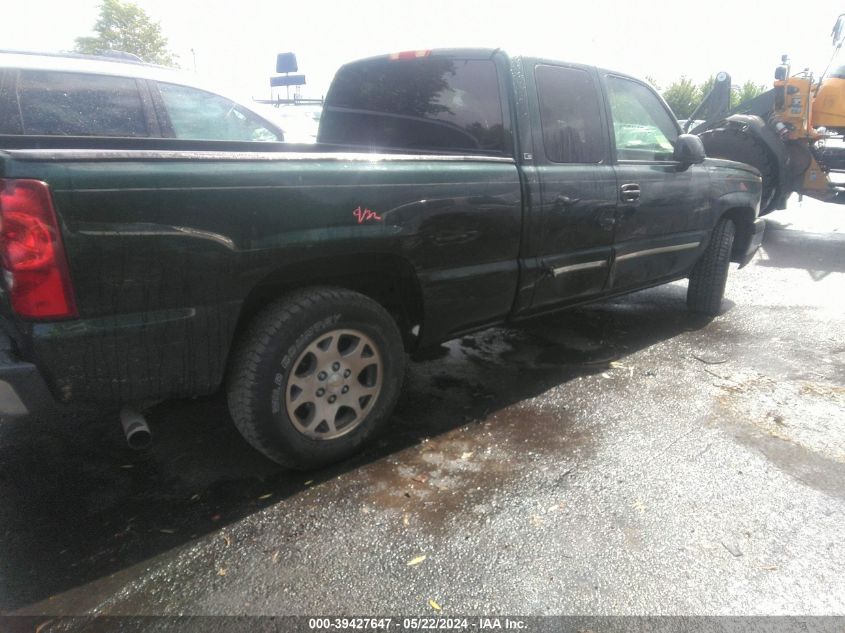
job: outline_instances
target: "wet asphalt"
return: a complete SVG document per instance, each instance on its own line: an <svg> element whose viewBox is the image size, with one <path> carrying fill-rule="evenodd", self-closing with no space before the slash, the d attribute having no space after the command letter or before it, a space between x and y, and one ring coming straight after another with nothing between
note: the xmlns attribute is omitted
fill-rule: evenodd
<svg viewBox="0 0 845 633"><path fill-rule="evenodd" d="M128 451L115 415L83 413L0 425L0 614L190 614L705 614L712 615L845 614L845 208L805 201L770 216L765 246L748 268L730 273L725 314L709 322L685 311L685 283L672 284L509 328L497 328L455 340L409 365L404 392L387 435L359 457L329 469L300 474L282 470L245 445L232 426L222 397L166 403L149 412L155 445L144 453Z"/></svg>

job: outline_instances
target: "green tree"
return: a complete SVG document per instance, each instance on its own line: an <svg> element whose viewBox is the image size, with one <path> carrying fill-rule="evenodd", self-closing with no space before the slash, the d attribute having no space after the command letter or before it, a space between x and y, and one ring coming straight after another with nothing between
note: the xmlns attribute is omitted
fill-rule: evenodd
<svg viewBox="0 0 845 633"><path fill-rule="evenodd" d="M757 84L749 80L740 86L732 85L730 104L730 108L734 108L738 105L748 100L757 96L766 90L765 86ZM699 87L700 94L699 98L699 102L707 96L715 83L715 76L711 75L708 79L703 82Z"/></svg>
<svg viewBox="0 0 845 633"><path fill-rule="evenodd" d="M699 93L698 102L699 103L709 94L713 87L715 83L715 75L710 75L706 80L699 85L698 89Z"/></svg>
<svg viewBox="0 0 845 633"><path fill-rule="evenodd" d="M663 96L675 115L680 119L688 118L700 101L701 98L699 90L692 80L683 75L679 80L674 81L667 89L663 91Z"/></svg>
<svg viewBox="0 0 845 633"><path fill-rule="evenodd" d="M753 98L758 96L767 90L766 86L757 84L749 80L740 86L735 88L732 92L731 103L732 108Z"/></svg>
<svg viewBox="0 0 845 633"><path fill-rule="evenodd" d="M80 37L75 40L75 52L89 54L100 54L110 49L135 54L146 62L164 65L175 65L174 55L169 51L167 38L162 35L160 24L150 18L144 10L132 3L119 0L102 0L99 17L93 29L97 36L90 37Z"/></svg>
<svg viewBox="0 0 845 633"><path fill-rule="evenodd" d="M696 86L691 80L684 76L672 83L666 90L662 91L663 96L672 109L676 116L680 119L688 118L712 89L715 82L715 76L712 75ZM739 86L732 86L730 102L730 108L734 108L738 105L757 96L766 90L765 86L757 84L750 80Z"/></svg>

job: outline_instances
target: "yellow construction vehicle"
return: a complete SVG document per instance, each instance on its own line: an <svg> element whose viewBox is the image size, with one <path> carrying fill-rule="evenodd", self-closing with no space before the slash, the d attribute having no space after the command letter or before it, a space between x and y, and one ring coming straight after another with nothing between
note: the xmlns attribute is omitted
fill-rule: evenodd
<svg viewBox="0 0 845 633"><path fill-rule="evenodd" d="M836 147L832 144L845 136L845 65L834 64L845 39L845 13L838 17L831 34L835 51L827 68L817 81L807 69L792 75L788 58L785 54L775 72L773 89L730 109L731 79L727 73L721 72L716 76L713 88L686 123L685 130L700 135L708 156L735 160L753 165L760 171L763 179L761 214L784 208L790 195L797 192L826 202L845 203L845 187L831 181L830 173L845 172L845 147Z"/></svg>

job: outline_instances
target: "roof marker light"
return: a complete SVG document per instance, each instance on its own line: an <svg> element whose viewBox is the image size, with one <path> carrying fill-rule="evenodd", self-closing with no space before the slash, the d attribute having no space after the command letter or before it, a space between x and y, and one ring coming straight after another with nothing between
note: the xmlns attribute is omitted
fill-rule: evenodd
<svg viewBox="0 0 845 633"><path fill-rule="evenodd" d="M389 59L393 61L398 60L403 60L430 57L432 50L417 50L415 51L406 51L395 53L389 54Z"/></svg>

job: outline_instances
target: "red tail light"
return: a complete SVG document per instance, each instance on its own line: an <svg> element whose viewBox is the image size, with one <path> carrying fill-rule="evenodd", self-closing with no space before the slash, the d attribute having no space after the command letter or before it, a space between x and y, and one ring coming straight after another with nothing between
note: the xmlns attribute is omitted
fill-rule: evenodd
<svg viewBox="0 0 845 633"><path fill-rule="evenodd" d="M40 181L16 179L0 179L0 258L12 307L17 314L23 318L40 320L66 318L78 316L60 232L48 185Z"/></svg>

